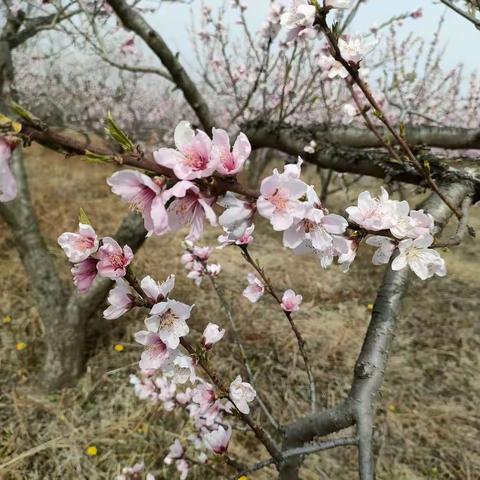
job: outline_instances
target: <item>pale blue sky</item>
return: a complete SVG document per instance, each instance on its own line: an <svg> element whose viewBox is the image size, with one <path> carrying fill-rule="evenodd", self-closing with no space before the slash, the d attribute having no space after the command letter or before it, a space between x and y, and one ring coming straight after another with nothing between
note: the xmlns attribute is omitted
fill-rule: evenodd
<svg viewBox="0 0 480 480"><path fill-rule="evenodd" d="M370 0L361 7L351 31L358 33L366 32L372 24L380 24L394 15L413 11L421 7L423 11L423 17L415 20L407 20L401 30L407 34L413 30L427 39L431 39L442 14L447 8L436 0ZM451 67L459 63L465 63L465 73L469 73L480 66L480 56L475 45L480 46L480 31L476 30L471 24L453 12L447 9L446 17L442 34L440 40L441 45L447 45L444 61L444 67ZM148 18L162 33L174 50L179 50L187 63L192 61L193 55L190 49L190 42L187 30L190 24L190 10L200 13L201 0L193 0L190 5L165 2L155 16ZM250 7L247 11L247 18L253 30L259 27L264 20L268 10L269 0L242 0ZM204 4L217 8L222 4L224 0L204 0ZM230 15L230 21L232 25L237 17L237 11L233 9ZM227 5L231 5L231 0L227 0Z"/></svg>

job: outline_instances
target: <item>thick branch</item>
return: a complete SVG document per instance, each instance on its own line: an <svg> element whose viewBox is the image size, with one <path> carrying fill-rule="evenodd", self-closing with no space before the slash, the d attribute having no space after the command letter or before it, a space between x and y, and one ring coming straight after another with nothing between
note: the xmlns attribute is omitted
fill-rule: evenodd
<svg viewBox="0 0 480 480"><path fill-rule="evenodd" d="M107 2L113 9L125 28L134 32L143 39L169 72L173 81L183 93L186 100L195 112L204 129L209 132L215 126L215 122L208 106L195 84L191 79L179 61L177 56L169 48L163 39L144 19L140 14L128 5L126 1L122 0L107 0Z"/></svg>
<svg viewBox="0 0 480 480"><path fill-rule="evenodd" d="M323 125L295 126L285 124L281 125L259 121L248 126L245 131L255 148L271 148L279 150L293 156L301 156L310 163L337 171L397 180L403 182L420 185L424 184L424 178L410 165L405 162L400 163L395 161L387 154L383 152L367 150L363 151L359 150L368 147L376 147L380 146L378 141L371 131L364 129L352 129L348 127L334 127L327 131ZM418 154L418 158L429 163L433 177L444 180L459 181L471 181L477 183L480 187L480 165L478 161L467 159L443 159L431 154ZM313 154L306 154L304 148L313 138L319 146L317 152ZM480 129L478 133L478 143L480 146ZM437 135L441 136L441 129L437 129ZM473 131L468 131L470 136L474 136ZM447 137L450 129L445 130Z"/></svg>

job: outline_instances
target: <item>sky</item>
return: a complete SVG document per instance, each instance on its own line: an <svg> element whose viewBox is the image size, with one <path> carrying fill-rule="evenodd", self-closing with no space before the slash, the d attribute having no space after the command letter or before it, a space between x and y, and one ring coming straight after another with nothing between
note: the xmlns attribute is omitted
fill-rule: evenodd
<svg viewBox="0 0 480 480"><path fill-rule="evenodd" d="M464 62L466 74L480 67L480 56L475 45L480 45L480 32L474 26L446 7L437 0L371 0L362 5L350 30L353 33L367 32L373 24L379 25L393 16L422 8L424 17L414 20L410 19L405 22L401 30L406 34L412 31L428 40L432 39L441 15L446 11L446 16L442 34L440 38L441 46L446 45L447 49L443 60L445 67L451 67ZM191 51L189 35L187 31L191 23L190 13L192 9L199 17L202 2L198 0L191 0L190 4L184 4L165 2L157 13L149 19L162 34L172 49L180 52L186 64L192 62L194 57ZM254 31L262 24L268 12L269 0L242 0L248 6L247 13L248 22ZM215 9L222 5L223 0L204 0L205 4ZM232 9L229 21L232 27L235 22L237 11ZM227 5L231 5L231 0L227 0Z"/></svg>

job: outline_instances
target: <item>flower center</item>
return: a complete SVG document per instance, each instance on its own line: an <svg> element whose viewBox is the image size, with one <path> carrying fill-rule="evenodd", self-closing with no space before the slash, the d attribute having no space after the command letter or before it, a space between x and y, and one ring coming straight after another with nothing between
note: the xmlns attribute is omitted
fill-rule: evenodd
<svg viewBox="0 0 480 480"><path fill-rule="evenodd" d="M142 213L152 201L155 198L156 194L155 192L146 186L142 186L139 191L132 199L130 202L130 206L132 210L137 212Z"/></svg>
<svg viewBox="0 0 480 480"><path fill-rule="evenodd" d="M170 309L169 309L162 315L161 322L161 328L169 328L173 326L177 321L178 320L178 316Z"/></svg>

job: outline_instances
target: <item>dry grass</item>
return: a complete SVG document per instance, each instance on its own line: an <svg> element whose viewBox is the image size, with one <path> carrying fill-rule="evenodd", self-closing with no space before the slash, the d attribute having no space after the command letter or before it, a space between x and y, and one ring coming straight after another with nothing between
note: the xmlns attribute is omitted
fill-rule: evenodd
<svg viewBox="0 0 480 480"><path fill-rule="evenodd" d="M13 323L1 325L0 426L0 479L111 479L124 466L142 460L163 479L174 477L161 463L166 449L174 437L188 434L186 420L177 414L166 414L154 406L137 400L127 382L128 374L134 371L140 350L132 343L132 333L141 325L141 318L134 314L122 323L126 329L112 331L111 345L91 357L86 375L76 387L47 397L31 387L42 348L42 328L24 272L6 228L0 230L0 315L11 315ZM439 479L471 480L480 478L480 455L478 401L480 396L478 319L479 305L478 248L468 239L464 247L446 254L450 273L446 279L433 279L427 282L413 280L397 334L377 414L378 478L388 480ZM279 236L260 223L253 249L280 290L289 286L304 295L305 304L297 322L307 338L323 406L331 405L343 398L351 380L352 367L369 319L368 304L373 302L383 271L370 265L369 252L362 253L349 275L343 275L335 268L323 271L312 257L296 257L283 250ZM267 299L253 306L240 296L248 269L235 249L225 249L214 254L224 268L219 280L232 300L247 349L256 373L256 385L283 423L307 410L305 399L306 380L294 341L282 316ZM32 193L44 233L62 272L68 280L68 268L54 241L59 233L74 228L79 207L84 208L106 236L113 232L127 208L110 194L104 180L111 168L102 166L82 166L75 159L57 161L52 153L32 149L29 160ZM207 283L198 291L185 276L179 261L181 235L150 239L137 257L136 271L147 272L160 279L173 272L177 274L176 298L197 304L191 323L196 335L208 321L225 322L217 302ZM351 448L312 456L306 461L301 479L355 479L355 452ZM231 453L248 462L265 457L250 436L235 434ZM232 378L239 365L231 355L229 342L222 342L214 351L221 369ZM89 445L97 445L99 455L89 458L84 452ZM252 479L274 478L272 470L252 475ZM125 350L119 354L112 349L115 343L125 344ZM209 231L204 242L213 243L217 232ZM27 349L16 351L15 342L26 341ZM197 471L192 478L212 478L204 471ZM479 227L478 210L471 222ZM336 199L339 206L345 197Z"/></svg>

